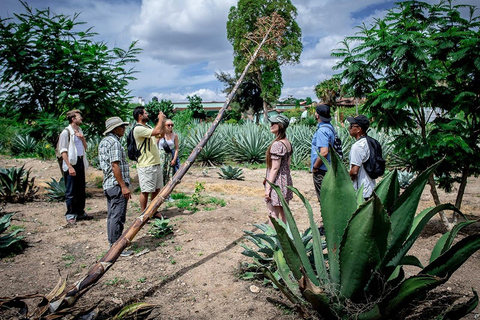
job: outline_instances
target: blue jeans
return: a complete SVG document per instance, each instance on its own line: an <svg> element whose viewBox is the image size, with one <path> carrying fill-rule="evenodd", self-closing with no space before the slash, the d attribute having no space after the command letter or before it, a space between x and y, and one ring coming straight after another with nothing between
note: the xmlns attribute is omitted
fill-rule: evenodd
<svg viewBox="0 0 480 320"><path fill-rule="evenodd" d="M70 176L68 170L64 174L64 178L66 189L65 195L66 205L67 210L65 214L66 220L75 219L79 216L83 216L84 214L86 193L85 192L85 170L83 161L83 157L77 157L77 163L73 167L76 173L76 176Z"/></svg>

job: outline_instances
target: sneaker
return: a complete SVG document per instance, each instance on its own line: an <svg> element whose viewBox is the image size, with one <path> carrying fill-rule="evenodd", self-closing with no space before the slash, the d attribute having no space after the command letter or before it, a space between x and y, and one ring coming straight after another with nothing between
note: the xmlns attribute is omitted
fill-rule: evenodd
<svg viewBox="0 0 480 320"><path fill-rule="evenodd" d="M120 255L121 257L125 257L129 256L133 254L133 251L129 250L124 250Z"/></svg>
<svg viewBox="0 0 480 320"><path fill-rule="evenodd" d="M166 202L174 202L175 200L171 197L169 196L166 200Z"/></svg>
<svg viewBox="0 0 480 320"><path fill-rule="evenodd" d="M67 227L72 227L76 225L76 220L74 219L68 219L67 222Z"/></svg>

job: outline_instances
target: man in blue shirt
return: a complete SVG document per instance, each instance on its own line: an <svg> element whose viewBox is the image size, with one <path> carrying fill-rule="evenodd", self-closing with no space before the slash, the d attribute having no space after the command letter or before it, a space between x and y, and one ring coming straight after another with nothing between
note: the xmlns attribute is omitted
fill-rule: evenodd
<svg viewBox="0 0 480 320"><path fill-rule="evenodd" d="M330 143L333 147L335 136L335 132L333 127L330 123L331 119L329 105L322 104L317 106L315 116L318 122L317 129L312 139L311 152L311 171L313 174L313 180L318 200L320 203L320 191L322 182L327 170L327 167L319 156L319 154L326 158L330 162L329 147Z"/></svg>

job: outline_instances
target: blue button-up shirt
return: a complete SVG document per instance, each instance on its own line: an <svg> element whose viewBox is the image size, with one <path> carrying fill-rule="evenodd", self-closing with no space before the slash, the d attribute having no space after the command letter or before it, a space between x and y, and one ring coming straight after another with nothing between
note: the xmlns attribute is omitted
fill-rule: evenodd
<svg viewBox="0 0 480 320"><path fill-rule="evenodd" d="M317 129L313 137L311 147L311 166L310 168L313 172L313 166L318 157L320 152L320 148L324 147L328 148L330 143L333 147L335 136L333 126L328 122L321 122L317 125ZM326 166L323 162L319 169L323 170L327 170ZM330 154L327 155L327 159L330 163ZM333 131L326 127L327 126L332 127Z"/></svg>

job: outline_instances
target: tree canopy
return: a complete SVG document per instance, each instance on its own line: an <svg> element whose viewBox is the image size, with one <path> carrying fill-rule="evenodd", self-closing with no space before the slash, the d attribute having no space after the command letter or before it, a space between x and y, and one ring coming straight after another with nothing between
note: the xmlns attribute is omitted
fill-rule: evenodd
<svg viewBox="0 0 480 320"><path fill-rule="evenodd" d="M480 153L480 19L472 5L453 5L451 1L442 1L434 5L418 1L403 1L396 4L383 19L376 19L372 26L360 26L356 36L346 38L341 49L336 50L333 55L342 59L337 66L347 87L354 90L356 97L366 96L365 108L379 126L388 129L393 136L396 149L404 157L415 171L421 171L441 159L445 158L436 171L436 176L441 187L451 191L453 182L460 182L455 206L460 207L468 175L480 174L480 160L474 155ZM439 203L433 176L430 183L435 201ZM359 45L352 48L354 42Z"/></svg>
<svg viewBox="0 0 480 320"><path fill-rule="evenodd" d="M301 36L301 30L295 20L297 14L297 10L290 0L239 0L236 7L231 7L227 23L227 37L233 47L234 53L234 61L235 71L237 76L242 72L255 48L259 44L251 40L250 35L254 33L257 27L257 23L258 19L270 16L275 12L283 19L284 25L282 25L283 30L282 43L271 43L264 46L266 50L271 52L269 57L264 56L257 58L246 81L251 81L251 85L256 85L260 93L264 115L265 117L267 113L267 106L279 98L283 84L280 66L284 64L290 64L298 63L302 49Z"/></svg>
<svg viewBox="0 0 480 320"><path fill-rule="evenodd" d="M58 117L70 109L80 109L93 131L101 132L104 128L104 120L112 115L126 116L130 92L127 88L128 82L135 79L133 75L135 71L127 66L137 61L136 56L141 51L133 41L126 50L116 47L110 50L105 43L91 40L94 35L90 28L80 32L80 26L86 23L77 21L79 14L75 14L71 17L63 14L55 14L48 9L32 9L26 2L22 3L26 12L15 14L15 18L0 18L0 77L2 84L0 88L0 109L3 114L18 113L22 118L36 119L42 114L52 114Z"/></svg>

